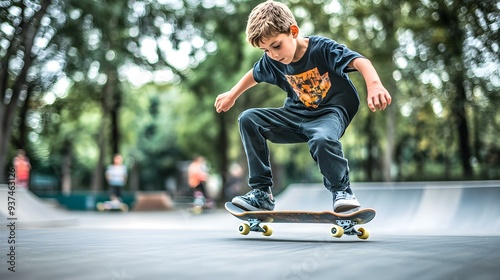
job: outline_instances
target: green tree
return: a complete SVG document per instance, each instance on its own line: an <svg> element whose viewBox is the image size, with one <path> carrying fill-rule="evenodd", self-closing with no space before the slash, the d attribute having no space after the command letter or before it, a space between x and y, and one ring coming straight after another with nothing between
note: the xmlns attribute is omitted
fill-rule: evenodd
<svg viewBox="0 0 500 280"><path fill-rule="evenodd" d="M177 1L173 3L164 3L157 1L106 1L105 5L100 1L5 1L1 4L7 8L1 11L4 40L0 47L8 46L2 53L1 82L2 96L7 102L8 110L2 110L2 138L11 139L14 112L21 94L27 89L38 89L40 93L30 110L37 113L46 104L43 95L47 94L56 80L66 78L72 88L87 88L92 98L80 100L94 104L100 104L102 117L101 126L94 136L100 150L94 174L93 189L97 191L101 189L104 160L111 154L119 151L121 137L119 119L123 93L122 83L131 77L130 71L134 69L151 72L161 69L168 74L168 82L177 83L186 77L190 68L195 66L206 56L209 28L205 28L203 24L210 15L207 11L220 9L216 6L201 7L207 3ZM9 141L3 141L0 150L0 170L4 171ZM53 71L53 78L47 79L43 63L59 65L58 69ZM33 58L29 54L32 48L44 59L32 64ZM26 74L35 72L40 74L40 79L25 79ZM188 63L180 61L174 53L182 51ZM23 119L19 124L21 133L26 125ZM78 90L69 89L68 95L77 94ZM44 110L44 114L49 114L58 110ZM25 104L32 100L28 93ZM22 137L26 134L18 133Z"/></svg>
<svg viewBox="0 0 500 280"><path fill-rule="evenodd" d="M5 173L8 153L15 122L15 118L19 105L23 108L20 119L25 120L30 97L46 90L52 85L55 80L50 73L44 72L44 64L52 53L44 53L34 44L38 34L44 35L50 31L44 18L51 18L47 12L51 1L1 1L0 20L3 24L0 30L0 98L4 101L0 103L0 150L0 180L5 180ZM15 142L17 148L25 148L24 139L17 138ZM24 128L20 126L20 135L25 136Z"/></svg>
<svg viewBox="0 0 500 280"><path fill-rule="evenodd" d="M498 67L491 67L500 63L498 56L498 28L496 23L500 17L498 4L493 1L446 1L439 0L435 1L402 2L406 15L401 34L405 37L406 58L411 61L411 78L416 78L422 82L433 85L437 89L436 94L437 100L447 108L447 120L454 124L456 136L458 143L456 151L459 155L463 176L470 179L473 175L472 163L474 158L481 158L473 155L471 140L474 133L471 133L471 116L479 117L480 112L474 112L479 107L474 104L473 92L479 93L484 96L488 104L494 105L495 93L498 93L499 83L491 82L499 79ZM487 122L488 116L483 122L488 126L495 122ZM487 73L476 70L483 69ZM483 129L477 126L473 129ZM475 148L477 153L480 148Z"/></svg>

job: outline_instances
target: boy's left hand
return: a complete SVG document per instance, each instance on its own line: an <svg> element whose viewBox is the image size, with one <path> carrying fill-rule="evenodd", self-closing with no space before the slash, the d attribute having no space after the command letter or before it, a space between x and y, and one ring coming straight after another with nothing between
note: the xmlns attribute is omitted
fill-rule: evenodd
<svg viewBox="0 0 500 280"><path fill-rule="evenodd" d="M373 112L376 112L376 110L385 110L387 106L391 104L392 100L391 96L384 86L380 84L376 84L378 85L373 85L369 87L367 87L367 101L369 109Z"/></svg>

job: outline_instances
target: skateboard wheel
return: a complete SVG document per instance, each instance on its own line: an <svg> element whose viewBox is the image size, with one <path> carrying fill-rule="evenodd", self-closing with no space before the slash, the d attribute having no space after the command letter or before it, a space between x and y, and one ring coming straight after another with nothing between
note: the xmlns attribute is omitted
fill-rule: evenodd
<svg viewBox="0 0 500 280"><path fill-rule="evenodd" d="M121 211L126 212L130 209L129 208L127 204L123 203L120 207Z"/></svg>
<svg viewBox="0 0 500 280"><path fill-rule="evenodd" d="M266 236L271 236L273 232L272 228L267 225L265 225L261 227L264 229L263 235Z"/></svg>
<svg viewBox="0 0 500 280"><path fill-rule="evenodd" d="M359 228L358 230L361 234L358 235L358 238L363 239L368 239L368 238L370 234L368 230L364 228Z"/></svg>
<svg viewBox="0 0 500 280"><path fill-rule="evenodd" d="M96 207L98 211L104 211L105 209L104 204L102 202L98 202L100 203L97 203Z"/></svg>
<svg viewBox="0 0 500 280"><path fill-rule="evenodd" d="M331 235L334 237L340 238L344 233L344 229L341 227L337 225L333 225L335 226L332 226L331 231Z"/></svg>
<svg viewBox="0 0 500 280"><path fill-rule="evenodd" d="M193 213L197 215L202 213L203 212L203 208L200 206L195 206L193 209Z"/></svg>
<svg viewBox="0 0 500 280"><path fill-rule="evenodd" d="M250 231L250 226L247 224L242 224L239 226L239 230L240 234L245 235L247 235Z"/></svg>

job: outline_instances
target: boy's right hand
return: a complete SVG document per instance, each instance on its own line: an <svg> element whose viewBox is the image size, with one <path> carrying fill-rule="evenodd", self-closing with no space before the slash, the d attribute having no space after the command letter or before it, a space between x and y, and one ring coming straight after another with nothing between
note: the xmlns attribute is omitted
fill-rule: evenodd
<svg viewBox="0 0 500 280"><path fill-rule="evenodd" d="M230 92L230 91L226 92L218 95L215 101L214 107L215 107L217 113L224 112L228 111L228 110L234 106L236 99L234 99Z"/></svg>
<svg viewBox="0 0 500 280"><path fill-rule="evenodd" d="M233 107L235 103L237 98L246 90L252 87L257 84L253 77L253 68L247 72L231 90L224 93L218 95L215 101L214 107L216 108L217 113L229 111L228 110Z"/></svg>

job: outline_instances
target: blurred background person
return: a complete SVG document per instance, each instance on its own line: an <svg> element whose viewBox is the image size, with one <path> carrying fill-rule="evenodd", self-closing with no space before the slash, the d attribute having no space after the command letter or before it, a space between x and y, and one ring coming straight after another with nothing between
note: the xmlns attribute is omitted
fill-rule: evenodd
<svg viewBox="0 0 500 280"><path fill-rule="evenodd" d="M28 189L29 185L29 182L31 166L29 159L26 155L24 150L20 149L19 148L17 156L15 157L13 161L13 165L15 170L16 180L16 187L19 188L24 189Z"/></svg>
<svg viewBox="0 0 500 280"><path fill-rule="evenodd" d="M207 197L206 188L206 184L208 177L208 169L206 165L206 161L204 157L198 156L188 165L188 183L193 192L193 196L197 197L196 196L196 191L200 192L203 197Z"/></svg>
<svg viewBox="0 0 500 280"><path fill-rule="evenodd" d="M126 183L128 174L126 166L123 163L123 157L119 154L115 154L113 158L113 164L108 166L106 173L106 179L110 188L110 200L122 200L122 190Z"/></svg>

